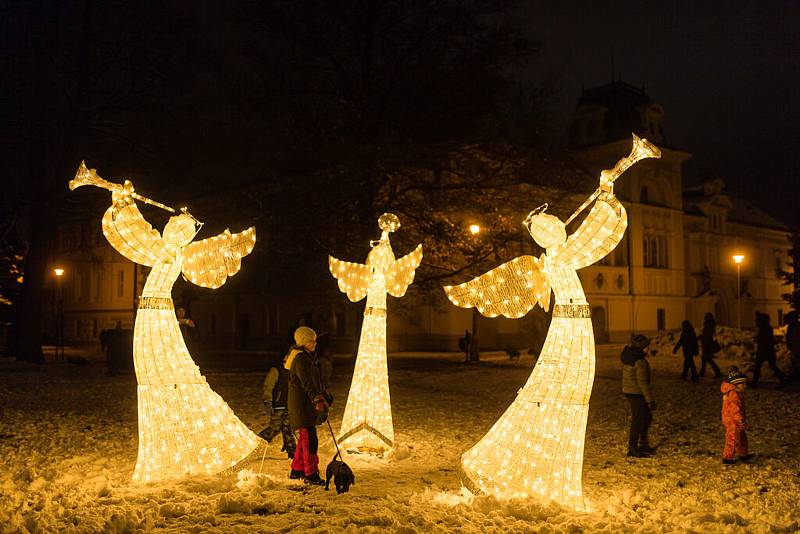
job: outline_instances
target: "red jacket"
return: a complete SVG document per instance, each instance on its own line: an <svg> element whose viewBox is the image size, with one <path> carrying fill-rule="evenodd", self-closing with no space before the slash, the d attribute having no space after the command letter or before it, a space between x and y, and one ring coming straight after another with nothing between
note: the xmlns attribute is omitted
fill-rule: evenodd
<svg viewBox="0 0 800 534"><path fill-rule="evenodd" d="M721 417L722 415L722 422L725 427L746 427L746 414L743 396L735 390L735 386L730 383L723 381L720 388L723 395L722 408Z"/></svg>

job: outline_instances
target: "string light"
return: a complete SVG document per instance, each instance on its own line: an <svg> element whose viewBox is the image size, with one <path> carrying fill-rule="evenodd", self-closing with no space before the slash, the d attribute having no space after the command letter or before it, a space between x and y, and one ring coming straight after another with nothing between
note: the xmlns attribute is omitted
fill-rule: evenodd
<svg viewBox="0 0 800 534"><path fill-rule="evenodd" d="M217 288L240 269L241 258L251 252L255 243L255 231L252 227L238 234L231 234L228 230L217 236L192 243L200 225L187 211L170 218L161 235L143 218L133 198L145 198L134 194L131 182L120 185L107 182L81 164L75 179L70 182L71 189L85 185L94 185L112 190L112 204L102 218L102 228L106 239L121 254L132 261L152 268L145 283L135 320L133 354L138 387L138 455L132 481L144 483L198 474L213 474L235 467L262 443L236 416L224 400L210 388L188 351L178 324L171 295L172 286L181 273L192 282L203 287Z"/></svg>
<svg viewBox="0 0 800 534"><path fill-rule="evenodd" d="M540 497L577 510L586 510L581 483L584 445L588 408L595 371L595 351L590 309L578 277L576 270L593 264L612 251L621 240L627 225L626 211L613 193L613 182L628 168L641 159L660 157L660 149L634 135L634 146L630 156L621 159L613 169L602 171L599 188L571 219L594 200L598 200L578 229L567 238L565 224L545 211L546 205L532 212L525 221L529 233L547 252L540 257L521 256L469 282L444 288L447 296L455 305L466 308L476 307L485 316L520 318L538 303L545 309L549 308L551 286L556 298L552 320L541 354L527 382L511 405L480 441L462 456L462 466L468 487L475 492L484 492L500 498Z"/></svg>
<svg viewBox="0 0 800 534"><path fill-rule="evenodd" d="M423 254L421 245L403 258L396 260L389 241L389 233L398 230L401 222L394 214L384 213L378 220L382 233L380 240L371 243L372 247L365 264L350 263L329 256L329 268L334 277L338 279L338 286L353 303L367 297L355 368L342 422L341 431L337 441L347 449L389 449L394 444L394 435L388 381L386 342L386 292L397 298L404 296L408 287L412 283Z"/></svg>

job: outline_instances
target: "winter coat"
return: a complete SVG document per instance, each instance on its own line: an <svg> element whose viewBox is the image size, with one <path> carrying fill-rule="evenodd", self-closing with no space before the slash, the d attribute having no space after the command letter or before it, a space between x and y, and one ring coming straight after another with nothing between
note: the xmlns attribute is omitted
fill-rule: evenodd
<svg viewBox="0 0 800 534"><path fill-rule="evenodd" d="M286 359L285 368L289 370L288 403L290 424L293 429L297 429L301 427L314 427L317 423L317 412L315 408L315 401L324 394L314 356L302 349L292 349Z"/></svg>
<svg viewBox="0 0 800 534"><path fill-rule="evenodd" d="M716 324L714 320L709 321L707 319L704 323L700 341L702 346L704 356L709 356L714 353L713 349L718 348L718 345L715 346L715 332Z"/></svg>
<svg viewBox="0 0 800 534"><path fill-rule="evenodd" d="M722 422L725 427L730 427L746 429L746 414L743 395L736 390L734 385L727 382L723 381L720 387L723 396L721 417L722 415Z"/></svg>
<svg viewBox="0 0 800 534"><path fill-rule="evenodd" d="M268 372L263 385L262 398L265 403L271 403L273 409L280 410L288 408L288 396L289 372L283 365L271 367Z"/></svg>
<svg viewBox="0 0 800 534"><path fill-rule="evenodd" d="M673 349L673 353L677 352L678 349L683 348L683 354L685 358L692 357L698 354L698 344L696 335L693 329L686 329L681 331L681 336L678 342Z"/></svg>
<svg viewBox="0 0 800 534"><path fill-rule="evenodd" d="M621 355L622 367L622 375L623 393L628 394L643 395L648 403L654 401L651 385L651 376L650 367L643 350L636 347L626 346L623 350Z"/></svg>
<svg viewBox="0 0 800 534"><path fill-rule="evenodd" d="M769 360L775 357L774 336L772 326L767 322L761 321L758 326L758 330L756 336L756 340L757 348L756 353L757 359Z"/></svg>

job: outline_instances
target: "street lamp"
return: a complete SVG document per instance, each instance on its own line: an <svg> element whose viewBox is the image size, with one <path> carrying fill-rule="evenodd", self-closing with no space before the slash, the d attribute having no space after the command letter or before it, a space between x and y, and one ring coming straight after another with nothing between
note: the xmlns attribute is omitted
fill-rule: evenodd
<svg viewBox="0 0 800 534"><path fill-rule="evenodd" d="M741 293L740 274L741 264L745 257L742 253L733 255L733 260L736 265L737 269L737 328L741 330Z"/></svg>
<svg viewBox="0 0 800 534"><path fill-rule="evenodd" d="M59 347L60 349L60 358L64 360L64 347L63 324L63 290L61 282L63 276L65 272L64 268L58 267L53 269L56 279L57 316L56 317L56 334L55 355L56 359L59 359Z"/></svg>
<svg viewBox="0 0 800 534"><path fill-rule="evenodd" d="M478 321L478 311L476 307L472 307L472 335L468 349L469 351L469 356L468 361L479 361L480 357L477 335ZM477 236L481 231L480 224L474 223L469 225L468 230L472 236Z"/></svg>

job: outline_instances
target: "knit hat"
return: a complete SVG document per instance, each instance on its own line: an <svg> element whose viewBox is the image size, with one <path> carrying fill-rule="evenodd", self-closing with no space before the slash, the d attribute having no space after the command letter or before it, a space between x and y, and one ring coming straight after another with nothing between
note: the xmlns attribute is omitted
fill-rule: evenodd
<svg viewBox="0 0 800 534"><path fill-rule="evenodd" d="M303 346L312 341L314 341L317 339L317 335L315 331L310 328L306 326L301 326L295 330L294 335L295 344L298 346Z"/></svg>
<svg viewBox="0 0 800 534"><path fill-rule="evenodd" d="M632 343L637 346L641 348L645 348L650 345L650 340L645 336L641 334L637 334L632 337Z"/></svg>
<svg viewBox="0 0 800 534"><path fill-rule="evenodd" d="M730 384L735 385L741 383L746 383L749 379L747 375L741 372L734 365L728 375L727 380Z"/></svg>

